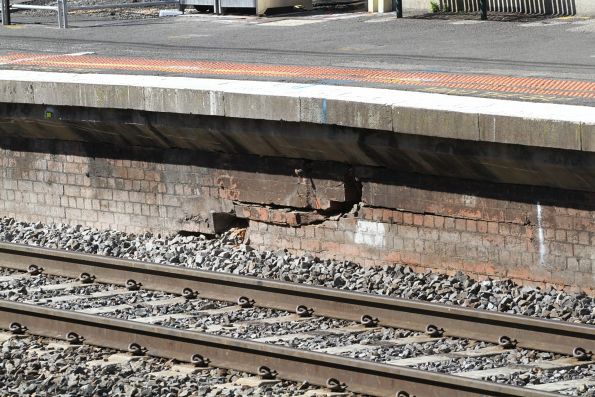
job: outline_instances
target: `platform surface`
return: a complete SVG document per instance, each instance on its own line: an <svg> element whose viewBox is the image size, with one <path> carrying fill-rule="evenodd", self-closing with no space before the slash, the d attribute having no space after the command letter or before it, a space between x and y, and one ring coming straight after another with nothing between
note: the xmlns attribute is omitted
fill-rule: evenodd
<svg viewBox="0 0 595 397"><path fill-rule="evenodd" d="M16 25L0 28L0 69L162 75L360 86L512 100L594 106L595 99L595 20L582 18L520 18L516 21L479 21L473 16L442 19L424 18L395 19L394 14L369 14L362 12L341 13L295 14L261 18L249 16L220 16L197 14L171 18L121 20L99 17L71 18L71 29L61 31L55 27L55 17L12 16Z"/></svg>

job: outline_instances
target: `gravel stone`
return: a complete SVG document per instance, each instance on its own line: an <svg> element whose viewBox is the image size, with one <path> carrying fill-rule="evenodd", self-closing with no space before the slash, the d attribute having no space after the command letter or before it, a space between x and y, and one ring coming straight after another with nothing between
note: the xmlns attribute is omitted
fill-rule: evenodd
<svg viewBox="0 0 595 397"><path fill-rule="evenodd" d="M84 345L66 349L54 348L48 344L53 340L27 336L25 337L14 337L0 344L0 388L2 395L15 396L27 395L80 396L98 397L111 396L205 396L209 395L230 396L298 396L316 387L285 381L276 384L252 388L240 387L233 389L220 386L233 382L239 378L253 376L249 374L237 371L213 368L203 370L198 368L195 374L172 376L156 376L155 373L169 369L176 361L150 357L142 357L120 364L112 364L101 366L88 365L90 361L100 360L104 361L118 351Z"/></svg>
<svg viewBox="0 0 595 397"><path fill-rule="evenodd" d="M355 263L342 261L322 260L313 256L294 256L285 251L258 251L238 240L237 233L227 232L211 240L203 235L155 235L148 233L137 235L111 230L102 231L78 225L28 223L9 218L0 218L0 241L63 249L95 254L237 274L302 283L446 304L587 324L595 324L595 298L582 293L568 293L554 288L522 287L509 280L491 280L477 281L461 273L451 276L429 272L419 273L406 266L363 267Z"/></svg>
<svg viewBox="0 0 595 397"><path fill-rule="evenodd" d="M492 280L476 281L460 273L451 277L433 273L417 273L407 266L363 267L353 263L292 256L285 251L260 252L239 241L231 231L211 240L202 235L185 236L135 235L112 231L100 231L79 226L30 224L0 217L0 240L200 269L261 277L434 302L590 324L595 324L595 303L593 298L583 294L571 294L551 288L545 289L517 286L509 280ZM233 303L197 299L161 306L148 305L150 301L177 298L174 294L143 290L102 298L85 298L62 302L51 302L52 297L68 294L87 294L123 288L115 285L93 284L54 291L31 291L35 287L73 281L62 277L42 275L0 283L0 298L21 301L32 301L67 310L80 310L121 305L132 306L102 315L124 319L173 314L188 314L189 318L163 320L155 324L183 329L190 328L230 337L252 339L302 333L313 335L269 342L310 351L357 344L369 346L365 349L354 349L339 353L346 357L380 362L489 347L489 343L453 338L396 346L387 340L419 335L419 332L390 328L373 329L341 334L336 329L354 325L358 323L314 316L306 321L274 323L248 323L260 319L288 316L290 312L260 308L250 308L215 314L204 314L205 310L226 308ZM191 386L174 384L157 379L145 381L150 372L143 372L143 365L132 362L125 369L115 365L103 367L92 384L83 382L88 370L80 359L67 360L63 351L55 354L48 368L52 376L44 377L39 375L43 365L34 361L33 371L43 381L18 389L18 393L36 393L42 386L50 390L74 389L83 395L154 395L161 393L176 395L259 395L253 391L221 391L199 382ZM530 350L514 349L494 356L467 358L453 358L444 362L419 364L413 368L444 373L478 370L514 365L524 370L514 375L488 377L488 381L522 386L590 377L595 373L595 366L586 364L563 370L541 370L522 367L541 359L553 360L564 356ZM9 359L0 370L0 388L4 374L23 373L17 370L21 359L7 356L10 348L1 351ZM593 397L593 388L586 387L566 392L572 395ZM78 367L69 372L61 369L73 360L78 360ZM0 269L0 275L16 274L8 269ZM275 396L273 388L259 391ZM114 383L110 378L125 379L123 383Z"/></svg>

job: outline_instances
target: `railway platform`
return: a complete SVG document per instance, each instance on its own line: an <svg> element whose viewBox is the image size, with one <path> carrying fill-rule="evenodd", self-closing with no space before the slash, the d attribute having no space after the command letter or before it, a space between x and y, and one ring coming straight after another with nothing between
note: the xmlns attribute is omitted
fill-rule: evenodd
<svg viewBox="0 0 595 397"><path fill-rule="evenodd" d="M71 18L71 30L58 30L37 17L16 14L14 26L0 28L0 330L0 386L17 394L36 392L118 395L222 395L355 396L542 397L592 397L595 390L595 80L594 19L529 17L485 22L463 17L394 19L394 15L323 12L269 17L191 15L166 19L114 20L105 15Z"/></svg>
<svg viewBox="0 0 595 397"><path fill-rule="evenodd" d="M8 174L4 214L52 222L81 222L85 225L139 232L147 230L220 233L239 220L248 226L251 242L262 249L279 248L376 265L398 262L419 268L513 278L522 282L550 283L578 289L592 289L594 273L595 117L595 55L591 49L595 20L579 18L531 18L514 22L419 19L344 13L302 17L192 16L124 23L102 19L100 23L80 20L81 29L61 30L24 24L0 30L0 97L7 164L16 169ZM48 168L46 156L59 155L55 170ZM18 187L30 185L32 193L24 198ZM33 167L40 161L45 165L38 177ZM498 38L493 45L472 45ZM36 194L45 194L43 207Z"/></svg>
<svg viewBox="0 0 595 397"><path fill-rule="evenodd" d="M38 17L14 16L16 25L1 29L0 64L3 68L63 71L188 76L327 84L424 91L458 95L572 104L592 104L592 94L588 88L594 78L595 54L591 46L595 30L595 20L589 18L517 16L509 21L479 21L473 16L440 19L436 17L396 19L393 14L370 14L358 12L328 12L311 15L293 14L260 18L237 15L221 16L196 14L173 18L154 18L124 21L102 16L91 18L71 17L74 29L62 31L47 25L26 23L40 21ZM529 80L508 80L510 76ZM539 79L554 80L549 85ZM67 54L79 54L71 59Z"/></svg>

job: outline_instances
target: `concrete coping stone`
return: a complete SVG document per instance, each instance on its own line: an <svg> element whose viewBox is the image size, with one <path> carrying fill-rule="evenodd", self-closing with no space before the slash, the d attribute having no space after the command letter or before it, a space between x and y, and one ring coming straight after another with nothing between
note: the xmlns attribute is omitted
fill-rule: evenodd
<svg viewBox="0 0 595 397"><path fill-rule="evenodd" d="M592 107L560 104L540 103L373 88L312 84L212 79L181 77L2 70L0 74L0 102L29 104L141 110L146 111L323 124L388 131L425 136L595 152L595 112Z"/></svg>

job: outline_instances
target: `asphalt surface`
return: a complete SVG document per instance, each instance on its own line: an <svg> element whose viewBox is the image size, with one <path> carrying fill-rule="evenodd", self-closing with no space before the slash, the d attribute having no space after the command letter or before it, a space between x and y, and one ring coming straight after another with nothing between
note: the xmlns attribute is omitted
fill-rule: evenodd
<svg viewBox="0 0 595 397"><path fill-rule="evenodd" d="M13 15L14 26L0 28L0 57L14 52L37 54L60 54L88 52L96 56L144 58L167 60L217 61L261 65L286 65L373 69L397 71L530 77L595 82L595 19L522 17L508 18L493 16L491 21L479 21L477 15L395 19L393 14L368 14L358 10L344 13L329 12L261 17L242 15L219 16L198 14L169 18L143 18L123 19L118 15L71 16L71 30L57 30L54 16ZM241 78L373 86L395 88L394 84L360 81L337 81L327 76L290 77L286 76L240 74L226 78ZM518 99L591 105L595 107L595 100L585 94L576 98L532 97L511 91ZM455 88L449 94L486 96L484 90ZM1 68L24 68L20 65L5 64L0 60ZM181 74L152 69L151 74ZM48 69L40 66L29 66L35 69Z"/></svg>

